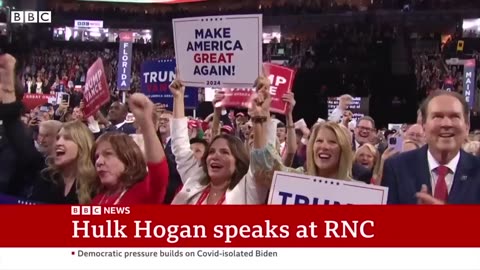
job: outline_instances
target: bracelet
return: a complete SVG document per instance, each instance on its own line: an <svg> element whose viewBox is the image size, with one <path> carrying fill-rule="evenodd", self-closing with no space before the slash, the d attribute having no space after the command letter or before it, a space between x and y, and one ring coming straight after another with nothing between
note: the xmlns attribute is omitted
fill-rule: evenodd
<svg viewBox="0 0 480 270"><path fill-rule="evenodd" d="M254 123L263 123L267 121L267 117L265 116L253 116L255 117L251 117L251 121Z"/></svg>
<svg viewBox="0 0 480 270"><path fill-rule="evenodd" d="M287 127L286 125L287 129L295 129L295 126L293 125L287 125Z"/></svg>

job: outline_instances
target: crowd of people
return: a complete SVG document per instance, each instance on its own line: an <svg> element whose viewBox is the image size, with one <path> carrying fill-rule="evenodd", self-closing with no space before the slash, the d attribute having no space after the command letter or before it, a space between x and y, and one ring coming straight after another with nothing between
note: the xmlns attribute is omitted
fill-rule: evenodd
<svg viewBox="0 0 480 270"><path fill-rule="evenodd" d="M439 9L448 10L453 8L464 9L475 7L475 3L468 0L395 0L383 1L375 0L361 3L361 4L343 1L321 0L300 0L290 1L250 0L236 3L221 1L213 1L179 5L154 5L144 6L133 4L128 4L117 6L83 3L76 3L68 5L60 3L53 9L55 16L72 17L72 16L105 19L115 19L119 17L126 19L132 19L146 21L170 20L173 18L184 17L218 15L218 13L225 14L239 14L256 13L260 11L267 16L300 15L356 12L361 11L388 10L402 10L406 11Z"/></svg>
<svg viewBox="0 0 480 270"><path fill-rule="evenodd" d="M421 52L414 55L415 65L415 72L417 79L417 89L426 95L435 90L440 89L457 92L463 95L463 67L460 65L448 65L444 56L440 53L425 52ZM480 58L478 52L474 52L470 57L475 60L477 64L476 66L475 77L476 80L475 85L480 88L480 66L478 65Z"/></svg>
<svg viewBox="0 0 480 270"><path fill-rule="evenodd" d="M378 39L395 38L395 30L389 26L377 25L373 26L366 23L353 25L349 24L340 24L326 27L317 30L316 37L305 38L295 37L283 37L279 39L273 38L271 42L263 46L264 61L269 61L280 59L281 64L297 69L312 70L326 69L335 71L339 76L328 78L328 89L346 89L349 94L369 96L369 77L361 75L368 70L350 70L356 66L369 63L376 53L375 46ZM112 94L116 91L116 80L118 49L106 49L99 46L88 46L82 43L63 42L63 44L58 42L53 46L49 46L41 49L36 46L22 59L24 84L26 93L49 93L68 85L82 85L88 68L98 56L103 58ZM132 92L138 92L140 88L140 69L143 62L149 60L174 57L173 43L169 42L158 42L153 45L135 44L133 48L132 69Z"/></svg>
<svg viewBox="0 0 480 270"><path fill-rule="evenodd" d="M308 126L299 116L294 121L293 112L296 105L295 94L289 93L281 97L288 107L285 115L270 114L269 80L261 75L255 82L256 94L252 96L248 111L217 107L224 97L222 90L216 93L211 105L213 113L206 117L187 115L184 102L185 87L179 75L169 88L174 98L172 109L167 111L164 104L154 104L140 92L141 64L147 60L174 57L173 43L135 45L133 50L131 88L123 104L116 86L118 50L101 46L77 48L67 41L62 45L35 49L18 59L22 65L21 74L15 74L14 66L16 59L7 53L0 56L0 192L36 203L113 205L146 204L266 204L274 171L283 171L389 187L389 204L433 204L456 203L475 204L480 202L480 131L473 128L472 116L479 118L477 111L471 112L461 92L462 72L446 65L444 57L438 52L420 52L414 56L417 87L426 91L426 98L419 107L417 122L388 129L379 126L369 115L354 120L350 107L354 96L371 96L369 77L350 69L362 64L368 66L377 53L377 40L396 39L398 35L396 27L367 24L334 25L320 30L312 40L296 38L276 40L264 45L264 61L273 60L281 50L287 55L284 65L298 69L315 71L326 65L340 75L330 80L331 96L347 92L339 97L339 104L328 117ZM91 116L84 116L83 87L88 69L98 57L102 59L111 93L111 102ZM265 14L282 14L285 7L293 14L317 13L325 9L325 1L308 1L310 5L291 6L290 2L276 4L260 3ZM40 94L67 93L70 99L39 105L27 111L22 104L22 93ZM431 1L401 1L417 8ZM192 14L177 10L164 16L187 16ZM443 91L446 79L451 79L454 89ZM15 75L20 77L21 85L15 85Z"/></svg>
<svg viewBox="0 0 480 270"><path fill-rule="evenodd" d="M365 116L351 124L353 115L348 109L353 98L348 95L341 96L339 104L327 121L320 119L311 127L303 121L294 122L292 113L296 103L292 92L282 97L288 108L283 123L270 113L269 80L261 75L255 83L258 92L252 98L248 113L226 114L224 108L216 106L224 97L223 91L216 92L213 102L214 113L205 119L194 118L185 114L184 99L185 88L179 76L169 87L175 102L170 112L161 104L153 104L144 94L136 93L129 96L127 104L116 101L111 104L105 117L100 110L94 116L85 118L82 112L84 104L80 101L67 117L69 103L45 104L22 116L22 106L15 88L14 58L7 54L0 56L0 82L2 86L0 112L2 132L1 169L0 182L1 192L39 203L70 204L124 205L143 203L168 204L265 204L274 172L279 170L348 181L363 182L367 185L384 185L389 187L389 203L400 204L426 203L431 204L480 202L480 184L479 159L480 133L473 131L469 134L469 109L464 97L455 92L435 91L427 98L419 109L418 122L395 131L376 128L374 118ZM468 184L458 185L458 174L463 174L473 179ZM68 75L78 77L76 69ZM55 65L55 57L51 57L53 69ZM48 73L46 68L41 74Z"/></svg>

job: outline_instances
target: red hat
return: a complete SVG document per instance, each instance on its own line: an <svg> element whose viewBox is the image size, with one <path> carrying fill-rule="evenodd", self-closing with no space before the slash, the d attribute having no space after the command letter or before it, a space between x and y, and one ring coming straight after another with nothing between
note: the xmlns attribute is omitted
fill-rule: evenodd
<svg viewBox="0 0 480 270"><path fill-rule="evenodd" d="M209 122L205 121L199 120L199 123L202 129L205 131L208 129L209 129Z"/></svg>
<svg viewBox="0 0 480 270"><path fill-rule="evenodd" d="M221 131L224 131L230 134L233 132L233 127L232 127L228 125L224 125L223 127L222 125Z"/></svg>
<svg viewBox="0 0 480 270"><path fill-rule="evenodd" d="M198 126L199 126L197 121L195 120L189 120L188 123L188 128L191 129L198 128Z"/></svg>

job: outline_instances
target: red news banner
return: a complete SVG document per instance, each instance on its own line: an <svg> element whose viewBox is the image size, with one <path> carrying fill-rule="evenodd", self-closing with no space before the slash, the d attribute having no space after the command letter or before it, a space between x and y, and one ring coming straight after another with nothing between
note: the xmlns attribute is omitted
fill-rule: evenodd
<svg viewBox="0 0 480 270"><path fill-rule="evenodd" d="M0 247L7 247L480 247L480 220L472 218L480 209L476 206L227 206L137 206L127 207L113 206L109 207L91 206L84 208L65 206L1 206L0 213L4 218L0 225Z"/></svg>

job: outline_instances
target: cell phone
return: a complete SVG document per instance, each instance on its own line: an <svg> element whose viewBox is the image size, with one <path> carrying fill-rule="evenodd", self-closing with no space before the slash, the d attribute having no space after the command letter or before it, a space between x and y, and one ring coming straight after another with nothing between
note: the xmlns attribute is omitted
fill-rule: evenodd
<svg viewBox="0 0 480 270"><path fill-rule="evenodd" d="M62 103L68 103L69 105L70 101L69 103L70 99L70 95L66 93L63 93L62 96Z"/></svg>
<svg viewBox="0 0 480 270"><path fill-rule="evenodd" d="M41 112L48 112L49 110L47 106L41 106L40 109Z"/></svg>
<svg viewBox="0 0 480 270"><path fill-rule="evenodd" d="M393 136L388 139L388 146L395 149L396 151L401 152L402 152L403 148L403 138L401 137L397 137Z"/></svg>

